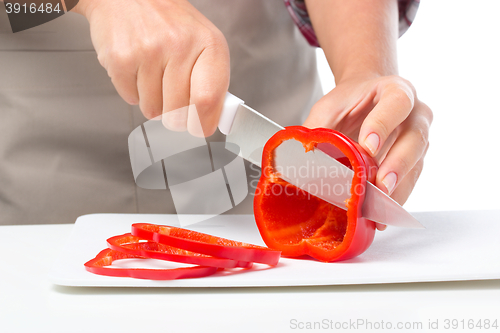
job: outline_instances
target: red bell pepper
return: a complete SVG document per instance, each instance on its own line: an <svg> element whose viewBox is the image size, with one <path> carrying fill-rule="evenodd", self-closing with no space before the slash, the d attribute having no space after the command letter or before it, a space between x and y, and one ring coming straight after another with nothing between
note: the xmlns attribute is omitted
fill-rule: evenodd
<svg viewBox="0 0 500 333"><path fill-rule="evenodd" d="M254 202L254 214L262 238L270 248L282 251L282 255L294 257L308 255L318 260L328 262L350 259L364 252L371 244L374 238L376 228L375 223L362 217L361 211L365 196L366 181L375 181L377 163L358 144L346 136L334 130L321 128L311 129L300 126L292 126L276 133L267 143L264 148L262 162L262 174L257 187ZM296 140L302 143L306 151L315 150L320 143L323 151L329 153L323 146L327 143L334 146L333 150L340 151L344 156L342 157L331 155L350 167L354 172L351 188L351 197L346 201L347 212L282 180L273 164L274 151L284 140Z"/></svg>
<svg viewBox="0 0 500 333"><path fill-rule="evenodd" d="M137 223L132 225L132 234L140 238L195 252L223 258L233 259L239 261L263 263L274 266L278 263L280 256L280 251L274 250L268 248L245 243L226 239L190 230L174 227L143 223Z"/></svg>
<svg viewBox="0 0 500 333"><path fill-rule="evenodd" d="M129 233L127 234L112 237L107 240L109 248L124 253L149 258L190 264L194 264L204 266L209 266L225 268L230 268L241 267L248 268L252 267L252 263L216 257L189 251L162 244L155 242L141 242L142 239Z"/></svg>
<svg viewBox="0 0 500 333"><path fill-rule="evenodd" d="M145 259L142 257L120 252L110 249L104 249L94 258L84 264L87 271L95 274L108 276L121 277L130 277L139 279L160 280L169 280L187 278L193 278L209 276L218 271L218 267L200 266L187 267L171 269L148 269L138 268L134 269L116 268L105 267L111 265L113 261L123 259L138 258Z"/></svg>

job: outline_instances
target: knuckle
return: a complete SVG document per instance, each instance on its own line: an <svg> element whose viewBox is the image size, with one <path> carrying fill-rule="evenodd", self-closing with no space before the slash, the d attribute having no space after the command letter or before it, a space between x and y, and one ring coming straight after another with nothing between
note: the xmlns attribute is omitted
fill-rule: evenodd
<svg viewBox="0 0 500 333"><path fill-rule="evenodd" d="M188 132L193 136L202 138L204 137L208 137L214 134L217 128L217 126L212 124L203 124L202 128L199 128L199 126L189 126L189 123L188 125Z"/></svg>
<svg viewBox="0 0 500 333"><path fill-rule="evenodd" d="M397 169L401 170L401 172L397 174L406 174L411 170L409 162L404 158L398 158L396 161L396 162Z"/></svg>
<svg viewBox="0 0 500 333"><path fill-rule="evenodd" d="M106 56L104 52L100 52L99 54L98 52L97 58L101 66L105 68L106 70Z"/></svg>
<svg viewBox="0 0 500 333"><path fill-rule="evenodd" d="M408 80L400 76L396 75L391 75L387 77L387 84L389 85L393 85L393 87L396 87L402 89L408 90L408 92L414 94L412 95L416 95L416 90L413 84Z"/></svg>
<svg viewBox="0 0 500 333"><path fill-rule="evenodd" d="M414 105L414 102L413 95L405 89L399 86L395 86L390 90L392 100L394 104L399 106L407 110L412 110Z"/></svg>
<svg viewBox="0 0 500 333"><path fill-rule="evenodd" d="M145 104L141 103L140 107L141 111L143 114L147 119L152 119L160 115L161 115L161 108L155 107L154 105L150 104Z"/></svg>
<svg viewBox="0 0 500 333"><path fill-rule="evenodd" d="M424 162L423 164L423 159L422 159L418 161L414 168L410 171L411 177L411 181L413 185L415 185L420 177L421 174L423 170Z"/></svg>
<svg viewBox="0 0 500 333"><path fill-rule="evenodd" d="M168 50L169 53L181 57L193 56L193 54L197 54L205 49L214 50L228 50L228 48L226 40L222 33L218 30L211 29L208 27L197 25L194 27L189 28L184 25L178 25L170 27L165 31L163 38L159 38L158 43L153 44L159 49L154 49L156 52Z"/></svg>
<svg viewBox="0 0 500 333"><path fill-rule="evenodd" d="M322 118L327 118L327 116L331 113L331 109L330 104L327 98L322 98L318 101L311 107L310 114L318 115Z"/></svg>
<svg viewBox="0 0 500 333"><path fill-rule="evenodd" d="M414 135L415 135L418 142L421 146L425 147L428 145L429 131L427 127L415 127L413 130Z"/></svg>
<svg viewBox="0 0 500 333"><path fill-rule="evenodd" d="M220 31L213 31L207 28L200 34L200 43L202 44L203 48L212 50L217 51L224 51L228 50L228 47L226 39Z"/></svg>
<svg viewBox="0 0 500 333"><path fill-rule="evenodd" d="M432 124L434 116L433 112L429 106L422 102L420 102L421 106L422 112L424 116L427 120L429 125Z"/></svg>
<svg viewBox="0 0 500 333"><path fill-rule="evenodd" d="M146 58L150 58L152 56L160 54L163 52L163 45L160 41L155 38L149 38L151 37L147 38L143 38L142 43L138 46L138 51L142 56Z"/></svg>
<svg viewBox="0 0 500 333"><path fill-rule="evenodd" d="M413 84L408 80L404 78L398 76L398 78L400 81L402 86L407 88L413 95L416 95L416 90Z"/></svg>
<svg viewBox="0 0 500 333"><path fill-rule="evenodd" d="M176 131L185 131L187 126L187 117L188 117L186 108L183 108L175 110L162 113L161 118L164 125L169 129Z"/></svg>
<svg viewBox="0 0 500 333"><path fill-rule="evenodd" d="M167 31L166 37L168 48L172 53L174 52L182 54L184 50L188 48L188 45L192 44L193 36L183 31L182 32L182 27L178 27Z"/></svg>
<svg viewBox="0 0 500 333"><path fill-rule="evenodd" d="M158 112L157 112L151 109L145 109L141 108L141 111L146 118L150 120L160 115L162 113Z"/></svg>
<svg viewBox="0 0 500 333"><path fill-rule="evenodd" d="M128 71L135 67L136 63L136 59L134 53L128 50L119 50L115 48L110 50L108 56L109 66L109 70L112 74L116 72Z"/></svg>
<svg viewBox="0 0 500 333"><path fill-rule="evenodd" d="M169 25L162 36L159 40L159 45L165 45L170 50L179 54L184 54L192 51L192 49L196 48L196 44L198 40L206 38L208 30L207 28L202 27L197 24L177 24L175 25Z"/></svg>
<svg viewBox="0 0 500 333"><path fill-rule="evenodd" d="M382 140L386 140L389 136L391 132L387 126L385 121L382 120L377 117L375 117L372 121L371 127L373 127L374 128L376 133L380 136Z"/></svg>
<svg viewBox="0 0 500 333"><path fill-rule="evenodd" d="M225 39L222 33L217 33L211 32L206 38L206 42L207 40L208 44L218 48L219 47L223 47L227 44Z"/></svg>
<svg viewBox="0 0 500 333"><path fill-rule="evenodd" d="M213 111L218 104L219 104L221 100L219 95L214 91L203 90L201 91L197 91L193 99L195 102L196 107L200 113L204 113Z"/></svg>

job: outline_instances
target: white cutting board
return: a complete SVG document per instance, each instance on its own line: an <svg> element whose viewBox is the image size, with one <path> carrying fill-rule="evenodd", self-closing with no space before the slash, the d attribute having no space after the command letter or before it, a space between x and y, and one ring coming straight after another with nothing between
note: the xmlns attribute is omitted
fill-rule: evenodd
<svg viewBox="0 0 500 333"><path fill-rule="evenodd" d="M143 222L173 225L178 223L175 215L98 214L79 217L65 247L56 261L50 273L50 279L54 284L72 286L145 287L235 287L363 284L494 279L500 279L500 210L484 211L422 212L412 214L425 225L426 230L390 227L385 231L377 233L373 244L364 254L351 260L337 263L325 263L309 260L281 258L279 265L271 269L265 265L256 265L250 270L227 270L205 278L164 281L155 281L94 275L85 270L83 264L94 257L98 252L106 247L106 239L112 236L129 232L132 223ZM194 230L240 241L263 245L252 215L222 215L188 227ZM133 260L118 265L130 267L140 261L141 267L163 267L152 260Z"/></svg>

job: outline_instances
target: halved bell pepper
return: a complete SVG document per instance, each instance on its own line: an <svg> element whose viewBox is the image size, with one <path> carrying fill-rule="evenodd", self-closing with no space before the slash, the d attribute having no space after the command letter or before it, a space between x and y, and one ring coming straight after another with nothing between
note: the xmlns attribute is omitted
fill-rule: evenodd
<svg viewBox="0 0 500 333"><path fill-rule="evenodd" d="M374 238L376 228L375 223L362 217L361 211L365 196L366 182L376 180L377 163L356 142L339 132L325 128L310 129L300 126L292 126L276 133L266 144L263 151L261 177L257 186L254 201L254 213L258 228L264 241L270 248L282 251L283 256L295 257L308 255L318 260L328 262L350 259L363 253L371 244ZM273 162L274 151L284 140L297 140L303 144L305 152L316 149L319 144L322 150L346 165L355 172L350 190L351 196L346 202L347 212L288 183L281 178Z"/></svg>

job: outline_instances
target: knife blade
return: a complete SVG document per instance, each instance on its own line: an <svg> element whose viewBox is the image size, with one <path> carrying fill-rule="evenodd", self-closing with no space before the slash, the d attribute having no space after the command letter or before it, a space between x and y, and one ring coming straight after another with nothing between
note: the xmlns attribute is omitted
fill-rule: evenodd
<svg viewBox="0 0 500 333"><path fill-rule="evenodd" d="M284 180L340 208L347 210L345 202L350 196L350 190L354 172L323 151L317 148L306 153L304 148L300 142L293 140L286 140L275 151L275 162L274 166ZM226 148L239 155L250 162L260 167L263 148L266 143L275 133L284 128L248 106L240 99L228 93L219 123L219 130L226 135ZM424 228L424 226L395 201L371 183L367 182L365 197L365 201L362 208L362 216L377 223L408 228ZM238 146L240 151L235 151L234 145Z"/></svg>

